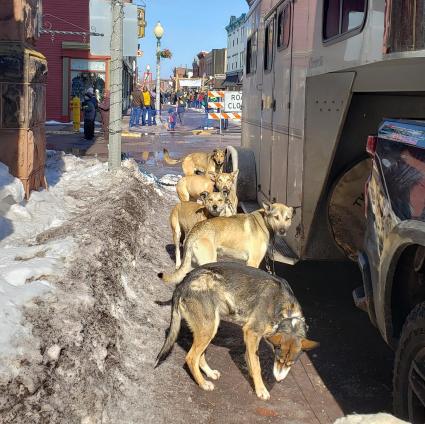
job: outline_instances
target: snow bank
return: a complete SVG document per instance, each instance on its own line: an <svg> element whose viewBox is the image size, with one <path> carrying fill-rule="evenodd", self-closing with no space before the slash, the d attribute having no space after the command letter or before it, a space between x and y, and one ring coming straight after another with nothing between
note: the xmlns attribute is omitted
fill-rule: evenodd
<svg viewBox="0 0 425 424"><path fill-rule="evenodd" d="M399 419L389 414L385 413L381 413L377 414L357 415L351 415L341 418L337 419L334 424L409 424L405 421L399 420Z"/></svg>
<svg viewBox="0 0 425 424"><path fill-rule="evenodd" d="M33 360L39 356L37 343L32 342L30 327L23 325L22 308L38 296L45 294L54 288L50 282L62 272L65 265L65 259L71 252L74 245L71 237L67 235L63 239L43 244L37 244L35 238L40 232L62 224L78 210L79 201L76 195L82 185L94 184L106 171L105 165L95 161L82 160L73 156L49 151L47 157L46 177L51 189L32 193L28 202L24 200L24 189L20 180L10 175L6 166L0 162L0 303L2 307L0 311L0 381L12 378L20 373L17 364L25 357Z"/></svg>
<svg viewBox="0 0 425 424"><path fill-rule="evenodd" d="M175 194L162 189L160 182L141 174L134 160L125 161L122 169L114 173L106 172L106 166L95 160L79 159L72 156L49 152L47 166L48 191L33 193L29 201L9 210L6 215L15 230L0 242L0 303L8 305L0 319L3 323L0 356L0 421L7 423L63 423L172 422L175 412L166 406L182 398L191 399L193 386L181 387L179 382L187 377L180 364L174 365L171 361L161 366L162 377L152 367L163 340L163 330L168 325L169 309L155 302L171 298L172 288L164 285L156 276L157 272L174 265L165 247L171 240L168 219L169 212L176 199ZM187 419L196 419L199 409L185 412ZM174 383L163 387L157 380L165 377Z"/></svg>
<svg viewBox="0 0 425 424"><path fill-rule="evenodd" d="M49 126L52 125L72 125L73 123L72 121L68 122L62 122L54 120L50 120L45 122L45 125Z"/></svg>

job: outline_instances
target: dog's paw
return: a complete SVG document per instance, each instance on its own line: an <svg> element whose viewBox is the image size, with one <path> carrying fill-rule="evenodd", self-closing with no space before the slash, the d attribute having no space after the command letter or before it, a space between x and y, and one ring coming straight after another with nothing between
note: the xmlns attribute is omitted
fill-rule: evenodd
<svg viewBox="0 0 425 424"><path fill-rule="evenodd" d="M268 400L270 399L270 395L268 391L265 387L264 387L257 390L256 389L256 393L257 397L263 400Z"/></svg>
<svg viewBox="0 0 425 424"><path fill-rule="evenodd" d="M213 383L209 381L206 381L201 385L200 386L203 390L210 391L214 390L214 385Z"/></svg>
<svg viewBox="0 0 425 424"><path fill-rule="evenodd" d="M221 376L221 373L217 370L212 370L208 373L208 377L214 380L218 380Z"/></svg>

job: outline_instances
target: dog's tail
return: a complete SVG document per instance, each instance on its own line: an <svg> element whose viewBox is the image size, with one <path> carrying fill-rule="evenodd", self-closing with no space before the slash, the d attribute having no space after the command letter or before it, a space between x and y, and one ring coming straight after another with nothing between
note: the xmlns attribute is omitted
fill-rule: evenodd
<svg viewBox="0 0 425 424"><path fill-rule="evenodd" d="M192 247L194 239L189 236L184 244L183 257L182 263L179 269L178 269L173 273L169 274L163 273L158 273L158 277L165 281L163 282L176 284L181 282L184 278L188 272L190 272L192 268L191 263L192 265Z"/></svg>
<svg viewBox="0 0 425 424"><path fill-rule="evenodd" d="M163 156L164 162L170 165L174 165L182 162L183 159L182 158L176 159L172 159L169 154L168 150L165 147L163 150Z"/></svg>
<svg viewBox="0 0 425 424"><path fill-rule="evenodd" d="M169 328L167 336L161 350L157 356L154 367L155 368L158 366L159 362L167 356L171 350L177 339L180 330L181 324L181 317L179 309L180 297L176 291L172 301L173 303L171 314L171 319Z"/></svg>

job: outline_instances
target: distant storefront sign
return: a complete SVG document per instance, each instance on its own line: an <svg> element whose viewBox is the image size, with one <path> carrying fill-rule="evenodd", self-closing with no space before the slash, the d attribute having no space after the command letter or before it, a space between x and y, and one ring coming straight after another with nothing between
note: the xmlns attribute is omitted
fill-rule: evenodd
<svg viewBox="0 0 425 424"><path fill-rule="evenodd" d="M180 87L185 87L190 88L201 87L202 81L201 79L181 78L180 77L179 82Z"/></svg>
<svg viewBox="0 0 425 424"><path fill-rule="evenodd" d="M96 61L85 59L71 59L71 68L72 70L93 71L105 72L106 68L106 64L105 61Z"/></svg>

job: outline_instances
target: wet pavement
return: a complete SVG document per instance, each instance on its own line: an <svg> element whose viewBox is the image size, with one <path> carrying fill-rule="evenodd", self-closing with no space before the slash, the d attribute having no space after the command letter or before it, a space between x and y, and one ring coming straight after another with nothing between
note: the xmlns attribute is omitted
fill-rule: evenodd
<svg viewBox="0 0 425 424"><path fill-rule="evenodd" d="M195 109L189 109L183 116L183 125L178 124L174 132L168 131L166 123L156 126L142 126L130 129L128 125L129 116L123 117L122 132L122 152L139 162L143 170L159 177L169 173L181 173L180 165L171 166L163 163L163 148L167 148L172 157L180 157L195 151L210 151L217 147L236 146L240 145L240 123L230 123L228 130L219 134L218 121L210 121L208 125L215 125L212 130L203 130L205 115L202 111ZM102 160L108 160L108 146L104 139L100 126L96 126L96 138L92 141L85 140L82 133L73 133L71 125L50 125L46 127L47 149L60 150L80 156L94 156ZM165 112L162 119L166 119Z"/></svg>
<svg viewBox="0 0 425 424"><path fill-rule="evenodd" d="M223 373L213 392L205 392L198 389L188 373L180 383L193 385L193 400L208 411L209 420L199 422L222 423L291 423L295 424L332 423L337 417L350 413L372 413L382 411L391 411L391 395L393 355L369 320L366 314L355 308L351 295L352 289L361 284L361 277L356 265L351 262L303 262L294 266L277 265L277 273L288 280L301 304L309 326L309 336L322 344L314 351L304 354L285 380L278 384L273 379L271 354L265 343L259 347L264 378L271 395L270 402L259 401L253 393L251 381L248 376L243 355L244 347L241 330L233 324L222 323L216 337L208 349L207 356L212 365ZM240 145L240 126L233 125L229 133L221 135L215 131L197 133L191 132L202 125L204 117L199 111L190 111L185 114L184 123L175 133L168 132L164 126L141 128L130 132L127 127L128 117L124 118L122 149L128 156L137 159L143 170L159 177L169 173L176 174L182 173L180 165L169 166L163 163L162 149L166 147L172 157L181 157L194 151L210 151L217 146ZM96 156L102 160L107 160L107 146L100 134L93 144L82 141L81 136L48 134L48 147L84 155ZM185 327L179 336L178 346L167 360L184 366L184 357L191 344L191 334ZM164 243L164 247L173 258L171 231ZM175 406L183 408L187 400L181 399L182 405Z"/></svg>

